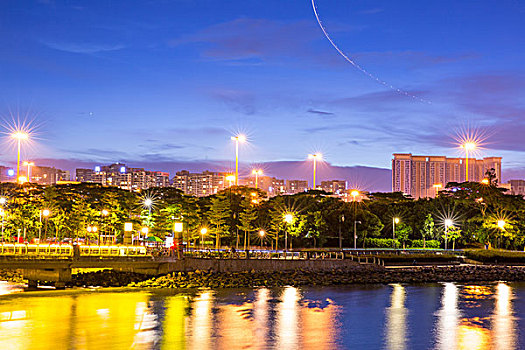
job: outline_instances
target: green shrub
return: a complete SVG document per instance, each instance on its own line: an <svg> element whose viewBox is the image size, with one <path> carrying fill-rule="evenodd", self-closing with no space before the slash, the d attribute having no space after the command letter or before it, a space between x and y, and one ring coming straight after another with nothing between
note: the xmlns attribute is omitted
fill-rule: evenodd
<svg viewBox="0 0 525 350"><path fill-rule="evenodd" d="M464 255L468 258L482 262L497 262L501 263L508 262L516 262L525 263L525 252L510 251L500 250L492 250L494 249L487 250L481 249L483 250L466 250Z"/></svg>
<svg viewBox="0 0 525 350"><path fill-rule="evenodd" d="M379 238L366 238L365 240L365 244L366 248L392 248L393 246L393 240L391 239ZM401 244L398 240L394 240L395 248L400 248Z"/></svg>
<svg viewBox="0 0 525 350"><path fill-rule="evenodd" d="M425 243L425 247L431 249L439 249L440 247L440 242L436 240L427 240ZM414 248L423 248L423 240L412 240L411 243L411 247Z"/></svg>

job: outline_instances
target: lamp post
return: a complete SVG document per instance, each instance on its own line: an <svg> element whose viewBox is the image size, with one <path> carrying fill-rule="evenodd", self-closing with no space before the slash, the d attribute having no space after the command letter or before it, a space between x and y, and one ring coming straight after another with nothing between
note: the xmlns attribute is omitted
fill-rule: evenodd
<svg viewBox="0 0 525 350"><path fill-rule="evenodd" d="M357 223L361 223L357 221L357 204L356 199L358 195L359 197L360 192L356 190L352 190L351 193L350 193L353 199L354 207L354 249L358 248L357 247Z"/></svg>
<svg viewBox="0 0 525 350"><path fill-rule="evenodd" d="M469 170L468 165L469 155L469 151L471 151L475 150L477 146L476 143L472 142L466 142L461 146L465 151L465 155L466 159L465 166L466 172L465 170L466 178L466 182L470 181L469 180L468 172Z"/></svg>
<svg viewBox="0 0 525 350"><path fill-rule="evenodd" d="M228 181L229 181L229 187L231 187L236 178L235 175L227 175L225 179Z"/></svg>
<svg viewBox="0 0 525 350"><path fill-rule="evenodd" d="M129 222L125 222L127 223L124 223L124 228L125 236L123 240L123 243L126 243L127 238L126 236L128 232L131 236L131 244L133 244L133 234L131 233L133 230L133 223Z"/></svg>
<svg viewBox="0 0 525 350"><path fill-rule="evenodd" d="M43 215L47 220L48 215L49 217L50 211L47 209L43 209L45 210L40 210L39 221L39 245L41 241L41 235L42 219ZM47 224L46 226L47 229ZM45 222L47 223L47 221Z"/></svg>
<svg viewBox="0 0 525 350"><path fill-rule="evenodd" d="M445 250L447 250L448 232L448 228L453 225L453 221L450 219L445 219Z"/></svg>
<svg viewBox="0 0 525 350"><path fill-rule="evenodd" d="M235 185L238 186L238 181L239 177L238 170L239 148L239 144L241 141L241 143L246 141L246 137L243 135L236 135L238 136L233 136L232 135L231 140L235 142L235 162L236 166L235 179Z"/></svg>
<svg viewBox="0 0 525 350"><path fill-rule="evenodd" d="M17 141L17 171L16 176L17 182L20 175L20 161L21 145L21 141L26 140L30 137L29 136L28 133L19 130L10 135Z"/></svg>
<svg viewBox="0 0 525 350"><path fill-rule="evenodd" d="M395 225L399 223L400 221L401 220L397 217L394 217L393 220L393 236L392 243L394 249L395 247Z"/></svg>
<svg viewBox="0 0 525 350"><path fill-rule="evenodd" d="M339 228L339 249L342 249L342 238L341 225L344 224L344 220L345 220L344 214L341 214Z"/></svg>
<svg viewBox="0 0 525 350"><path fill-rule="evenodd" d="M203 241L204 237L207 233L207 231L208 231L206 227L202 227L204 228L201 228L200 232L201 236L201 249L205 248L204 247Z"/></svg>
<svg viewBox="0 0 525 350"><path fill-rule="evenodd" d="M261 239L261 249L263 249L264 239L265 235L266 235L265 231L261 229L259 232L259 235Z"/></svg>
<svg viewBox="0 0 525 350"><path fill-rule="evenodd" d="M5 212L4 207L7 201L8 200L4 197L0 197L0 205L2 206L1 210L2 222L2 239L4 239L4 230L5 216Z"/></svg>
<svg viewBox="0 0 525 350"><path fill-rule="evenodd" d="M506 222L504 220L500 219L501 220L498 220L497 224L500 229L501 229L501 230L502 235L505 230L505 228ZM500 247L501 245L501 236L500 238Z"/></svg>
<svg viewBox="0 0 525 350"><path fill-rule="evenodd" d="M103 218L103 236L106 241L107 241L107 227L106 218L109 214L109 211L107 209L103 209L101 212L101 214Z"/></svg>
<svg viewBox="0 0 525 350"><path fill-rule="evenodd" d="M23 164L25 166L27 166L27 178L28 182L31 182L31 166L34 166L34 162L24 161Z"/></svg>
<svg viewBox="0 0 525 350"><path fill-rule="evenodd" d="M180 247L182 243L181 236L182 231L183 233L183 222L175 222L174 225L174 229L173 229L177 236L176 238L177 246L177 258L180 259L181 257L181 251Z"/></svg>
<svg viewBox="0 0 525 350"><path fill-rule="evenodd" d="M439 191L442 187L442 184L440 183L436 183L438 184L434 184L433 186L435 190L435 197L438 197Z"/></svg>
<svg viewBox="0 0 525 350"><path fill-rule="evenodd" d="M287 225L285 232L285 252L289 251L288 250L287 238L288 234L289 225L290 225L293 223L294 217L291 213L288 213L284 215L284 220Z"/></svg>
<svg viewBox="0 0 525 350"><path fill-rule="evenodd" d="M255 188L258 189L258 176L263 174L262 170L258 169L260 170L253 169L252 172L253 175L255 175Z"/></svg>
<svg viewBox="0 0 525 350"><path fill-rule="evenodd" d="M314 154L310 154L309 153L308 158L313 160L313 188L311 189L316 189L316 174L317 160L321 160L322 159L322 155L321 153L318 153Z"/></svg>

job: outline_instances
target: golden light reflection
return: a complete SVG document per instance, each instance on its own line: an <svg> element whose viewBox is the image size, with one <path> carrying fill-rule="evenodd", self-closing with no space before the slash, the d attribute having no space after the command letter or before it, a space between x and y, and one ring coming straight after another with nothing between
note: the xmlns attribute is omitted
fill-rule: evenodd
<svg viewBox="0 0 525 350"><path fill-rule="evenodd" d="M475 323L471 323L467 320L463 320L461 324L458 329L458 350L478 350L489 349L490 339L490 331L484 328L480 325Z"/></svg>
<svg viewBox="0 0 525 350"><path fill-rule="evenodd" d="M277 341L276 348L279 349L299 349L298 336L299 319L298 308L298 302L300 298L297 288L291 287L286 287L283 291L281 297L281 302L278 308L276 330Z"/></svg>
<svg viewBox="0 0 525 350"><path fill-rule="evenodd" d="M212 344L211 339L212 334L211 333L213 325L212 323L213 319L212 310L215 298L211 291L207 291L201 293L197 298L193 300L193 310L191 324L189 325L188 342L189 348L199 350L213 349L215 344Z"/></svg>
<svg viewBox="0 0 525 350"><path fill-rule="evenodd" d="M325 302L327 305L323 307L302 306L300 315L302 327L300 333L301 335L300 348L305 349L314 349L318 350L329 349L333 349L336 341L335 337L336 335L335 329L337 328L336 320L338 312L338 307L331 300L327 299Z"/></svg>
<svg viewBox="0 0 525 350"><path fill-rule="evenodd" d="M269 338L269 327L270 329L269 321L268 304L270 297L270 290L266 288L259 288L256 293L256 299L254 305L254 329L255 338L259 342L267 342Z"/></svg>
<svg viewBox="0 0 525 350"><path fill-rule="evenodd" d="M186 309L189 305L188 298L185 296L177 295L166 298L165 307L166 312L163 324L163 333L161 343L161 349L185 349L186 325L187 321L186 314Z"/></svg>
<svg viewBox="0 0 525 350"><path fill-rule="evenodd" d="M438 313L438 319L437 340L438 348L444 350L457 348L457 335L460 313L458 307L458 287L452 283L445 283L443 290L441 302L442 306Z"/></svg>
<svg viewBox="0 0 525 350"><path fill-rule="evenodd" d="M405 288L399 284L393 284L392 287L393 287L391 295L391 306L386 309L386 337L387 348L393 350L406 349L406 326L407 310L405 306L405 301L406 295Z"/></svg>
<svg viewBox="0 0 525 350"><path fill-rule="evenodd" d="M491 317L493 340L493 349L516 349L516 328L515 319L513 315L512 301L513 295L511 287L504 283L499 282L496 288L496 300L494 312L492 318Z"/></svg>

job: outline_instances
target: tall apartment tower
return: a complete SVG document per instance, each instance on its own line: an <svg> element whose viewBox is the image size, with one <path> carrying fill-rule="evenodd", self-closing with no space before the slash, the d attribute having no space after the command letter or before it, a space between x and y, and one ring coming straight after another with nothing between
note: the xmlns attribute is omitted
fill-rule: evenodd
<svg viewBox="0 0 525 350"><path fill-rule="evenodd" d="M394 154L392 162L392 190L395 192L402 192L415 198L435 197L440 188L443 188L448 182L456 182L460 183L466 181L466 163L464 158L448 158L444 156L414 156L411 154ZM487 170L494 169L497 180L501 179L501 157L488 157L481 159L469 158L469 181L481 181L484 177Z"/></svg>

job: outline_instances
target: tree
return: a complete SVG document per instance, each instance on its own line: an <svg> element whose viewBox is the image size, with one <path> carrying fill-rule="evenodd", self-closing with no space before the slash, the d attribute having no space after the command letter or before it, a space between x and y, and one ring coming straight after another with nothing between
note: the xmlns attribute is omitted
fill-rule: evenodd
<svg viewBox="0 0 525 350"><path fill-rule="evenodd" d="M426 239L434 237L434 225L435 227L434 221L431 214L428 214L424 222L423 229L420 231L423 239L423 248L426 248Z"/></svg>
<svg viewBox="0 0 525 350"><path fill-rule="evenodd" d="M412 233L412 227L409 226L403 223L401 223L396 226L396 230L395 232L397 239L403 242L403 249L405 249L405 245L406 241L411 233Z"/></svg>
<svg viewBox="0 0 525 350"><path fill-rule="evenodd" d="M453 244L452 249L455 250L455 240L461 237L461 232L462 232L460 228L455 226L449 226L447 230L448 239L453 241Z"/></svg>
<svg viewBox="0 0 525 350"><path fill-rule="evenodd" d="M227 201L221 196L217 196L212 199L210 209L208 215L210 224L214 226L214 228L211 232L215 234L216 242L216 249L219 249L221 244L221 236L228 232L226 228L226 223L230 217L230 213Z"/></svg>
<svg viewBox="0 0 525 350"><path fill-rule="evenodd" d="M244 250L246 250L249 243L247 243L247 237L249 241L249 236L256 228L254 224L257 217L257 209L255 205L251 201L249 197L245 197L241 204L242 210L239 214L239 222L238 229L244 232Z"/></svg>

